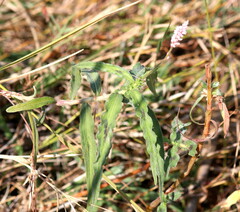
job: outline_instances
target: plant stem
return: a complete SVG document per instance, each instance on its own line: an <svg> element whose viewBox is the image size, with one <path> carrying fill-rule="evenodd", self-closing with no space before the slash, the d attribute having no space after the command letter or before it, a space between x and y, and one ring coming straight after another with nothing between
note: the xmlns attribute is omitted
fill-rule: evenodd
<svg viewBox="0 0 240 212"><path fill-rule="evenodd" d="M31 194L32 199L31 202L31 210L32 212L36 212L37 210L37 197L36 182L37 174L36 170L38 149L39 137L36 124L35 119L31 113L31 111L28 111L28 115L31 128L32 136L32 144L33 144L31 156L31 164L32 172L30 175L30 182L32 187Z"/></svg>
<svg viewBox="0 0 240 212"><path fill-rule="evenodd" d="M206 71L207 87L207 109L205 113L205 123L204 127L203 136L206 137L209 135L211 119L212 111L212 90L211 85L212 83L211 78L212 80L212 75L210 70L209 65L206 65Z"/></svg>

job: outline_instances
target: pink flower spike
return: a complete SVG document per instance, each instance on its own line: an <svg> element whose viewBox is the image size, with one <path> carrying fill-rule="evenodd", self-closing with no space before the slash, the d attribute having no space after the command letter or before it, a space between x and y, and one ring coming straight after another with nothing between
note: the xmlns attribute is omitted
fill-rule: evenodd
<svg viewBox="0 0 240 212"><path fill-rule="evenodd" d="M180 45L180 42L185 34L188 32L186 31L188 26L189 21L188 20L184 22L181 26L177 26L171 39L171 47L174 48L179 45Z"/></svg>

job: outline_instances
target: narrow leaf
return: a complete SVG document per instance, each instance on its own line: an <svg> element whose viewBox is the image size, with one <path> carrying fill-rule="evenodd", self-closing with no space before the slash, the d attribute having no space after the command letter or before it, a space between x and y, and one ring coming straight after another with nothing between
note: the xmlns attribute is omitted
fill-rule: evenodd
<svg viewBox="0 0 240 212"><path fill-rule="evenodd" d="M105 106L105 111L101 118L101 124L99 125L97 137L99 142L99 155L98 160L97 162L103 165L107 156L108 156L111 146L111 139L113 135L113 129L115 126L117 117L120 112L122 105L123 96L117 93L112 93L114 94L111 94Z"/></svg>
<svg viewBox="0 0 240 212"><path fill-rule="evenodd" d="M45 96L47 97L45 97L35 98L35 99L22 103L17 104L6 109L7 112L10 113L19 112L24 111L31 110L42 107L46 105L51 104L55 102L54 98Z"/></svg>
<svg viewBox="0 0 240 212"><path fill-rule="evenodd" d="M77 93L80 87L81 83L81 69L79 69L75 66L72 67L71 82L70 98L72 101L77 95Z"/></svg>
<svg viewBox="0 0 240 212"><path fill-rule="evenodd" d="M176 166L179 161L180 157L178 154L179 147L182 142L181 135L179 127L183 128L184 126L184 124L176 117L175 117L171 124L171 129L170 140L172 145L173 145L171 149L168 152L167 156L165 160L165 168L166 176L168 176L170 169L171 168L176 167Z"/></svg>
<svg viewBox="0 0 240 212"><path fill-rule="evenodd" d="M157 119L154 113L151 109L152 108L148 107L148 114L151 118L153 123L153 130L157 136L157 140L156 145L157 145L159 149L160 147L159 151L159 155L157 159L159 163L159 169L161 170L159 174L159 185L160 195L162 198L164 187L163 188L164 184L165 175L164 164L165 155L164 148L164 140L161 128Z"/></svg>
<svg viewBox="0 0 240 212"><path fill-rule="evenodd" d="M0 159L14 160L14 161L18 162L18 163L23 165L25 166L30 170L32 170L32 167L28 165L30 162L29 160L24 158L24 157L17 155L18 156L12 155L6 155L0 154Z"/></svg>
<svg viewBox="0 0 240 212"><path fill-rule="evenodd" d="M153 123L153 130L157 136L157 142L160 146L161 147L160 150L160 156L161 156L163 160L164 158L164 140L161 128L159 124L159 122L157 118L154 113L150 107L148 107L148 114L151 118Z"/></svg>
<svg viewBox="0 0 240 212"><path fill-rule="evenodd" d="M162 186L161 185L163 181L162 177L164 174L163 163L163 159L161 156L161 145L162 144L158 143L158 139L156 134L153 129L154 127L153 121L151 117L149 114L148 104L147 102L142 95L138 90L132 90L127 93L126 94L127 99L128 98L135 108L136 115L139 117L140 121L140 126L143 131L144 139L145 137L146 143L147 151L150 156L150 161L154 180L154 184Z"/></svg>
<svg viewBox="0 0 240 212"><path fill-rule="evenodd" d="M93 72L90 70L89 69L86 73L88 82L89 82L92 90L95 94L97 97L101 92L101 80L100 76L98 72Z"/></svg>
<svg viewBox="0 0 240 212"><path fill-rule="evenodd" d="M104 164L109 154L111 147L111 141L113 134L113 129L115 126L117 117L120 112L122 105L123 96L117 93L112 93L114 94L111 94L108 100L105 105L105 111L101 117L101 123L99 126L97 135L98 143L98 155L97 160L94 167L95 167L95 174L94 178L92 182L92 188L95 188L90 191L89 192L88 199L91 204L91 205L95 205L100 191L100 184L102 176L103 169L102 167ZM88 210L92 212L96 210L97 209L89 205Z"/></svg>
<svg viewBox="0 0 240 212"><path fill-rule="evenodd" d="M80 116L80 124L79 126L81 139L82 147L82 151L86 169L86 171L87 187L89 196L88 200L88 206L89 208L92 202L93 204L93 201L90 195L92 195L96 189L93 185L94 173L95 175L94 168L94 163L96 160L96 142L94 136L94 121L91 113L91 109L89 105L85 102L82 106Z"/></svg>
<svg viewBox="0 0 240 212"><path fill-rule="evenodd" d="M55 134L58 140L64 145L72 152L76 154L78 154L82 153L80 149L78 148L76 148L76 146L71 144L71 143L64 139L62 135L56 134ZM46 146L44 143L42 144Z"/></svg>
<svg viewBox="0 0 240 212"><path fill-rule="evenodd" d="M85 73L89 71L87 70L98 71L99 71L111 73L121 77L130 82L134 82L134 81L131 75L128 70L125 69L118 66L101 62L81 62L77 64L76 63L76 67L82 69L82 73Z"/></svg>
<svg viewBox="0 0 240 212"><path fill-rule="evenodd" d="M157 95L156 90L157 75L158 75L157 71L155 71L147 77L146 81L147 85L151 91L154 95Z"/></svg>

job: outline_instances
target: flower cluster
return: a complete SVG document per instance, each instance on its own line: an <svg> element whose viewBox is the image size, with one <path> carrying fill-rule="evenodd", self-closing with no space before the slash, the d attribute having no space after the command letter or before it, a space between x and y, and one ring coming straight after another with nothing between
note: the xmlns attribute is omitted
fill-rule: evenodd
<svg viewBox="0 0 240 212"><path fill-rule="evenodd" d="M189 21L188 20L184 22L181 26L177 26L171 39L171 47L174 48L179 45L180 45L180 42L185 34L188 32L186 31L188 26Z"/></svg>

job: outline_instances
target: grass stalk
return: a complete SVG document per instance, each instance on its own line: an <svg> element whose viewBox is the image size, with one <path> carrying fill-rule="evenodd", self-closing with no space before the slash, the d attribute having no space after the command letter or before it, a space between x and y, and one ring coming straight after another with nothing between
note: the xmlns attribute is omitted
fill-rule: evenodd
<svg viewBox="0 0 240 212"><path fill-rule="evenodd" d="M32 136L32 145L31 162L31 168L32 172L30 174L30 182L32 190L31 191L31 211L33 212L38 211L37 208L37 195L36 182L37 172L36 174L37 166L37 157L38 151L39 135L37 130L37 126L35 120L36 119L32 116L31 111L28 111L28 116L30 124Z"/></svg>
<svg viewBox="0 0 240 212"><path fill-rule="evenodd" d="M128 202L129 202L132 207L132 209L133 207L135 211L140 212L144 212L144 210L139 206L131 199L129 199L129 197L123 192L119 189L117 188L116 184L113 183L107 176L103 174L103 176L102 174L104 180L117 192Z"/></svg>

